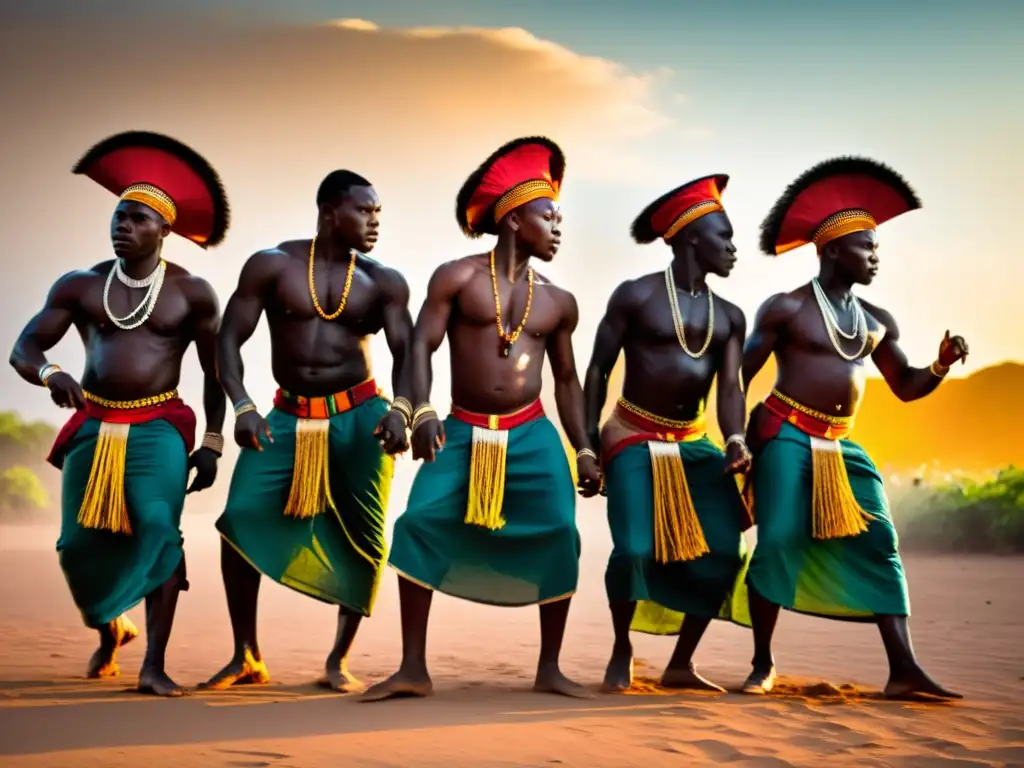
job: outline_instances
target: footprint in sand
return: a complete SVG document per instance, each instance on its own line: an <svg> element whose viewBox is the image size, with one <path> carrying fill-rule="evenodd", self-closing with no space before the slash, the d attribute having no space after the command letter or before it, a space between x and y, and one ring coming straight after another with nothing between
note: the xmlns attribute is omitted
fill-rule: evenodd
<svg viewBox="0 0 1024 768"><path fill-rule="evenodd" d="M274 762L292 757L291 755L280 753L221 749L216 751L228 755L235 755L243 757L258 758L266 758L255 760L231 760L225 764L239 768L269 768L274 760Z"/></svg>

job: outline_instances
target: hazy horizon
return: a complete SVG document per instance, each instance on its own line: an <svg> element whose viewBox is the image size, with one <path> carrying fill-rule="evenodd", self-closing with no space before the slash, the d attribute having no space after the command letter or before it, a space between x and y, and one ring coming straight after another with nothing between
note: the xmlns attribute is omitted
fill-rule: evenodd
<svg viewBox="0 0 1024 768"><path fill-rule="evenodd" d="M316 186L333 168L348 167L372 180L384 203L381 238L372 256L401 270L410 284L412 313L419 310L428 276L443 261L490 247L462 237L454 218L454 195L465 178L498 144L521 135L547 134L567 152L562 253L543 271L578 297L581 315L574 345L581 377L589 360L595 330L613 288L623 280L663 268L671 254L661 243L640 248L628 238L629 223L650 201L681 182L717 171L732 176L723 202L736 230L739 264L729 280L712 279L713 289L741 306L749 321L764 298L807 281L817 270L810 247L771 260L756 251L757 226L784 187L810 165L831 156L860 153L888 163L907 178L923 199L923 208L880 227L882 272L861 294L894 313L911 363L928 365L946 328L967 338L972 356L951 373L956 378L1022 356L1024 327L1015 321L1024 263L1013 251L1015 214L1024 200L1024 158L1018 147L1024 131L1024 98L1021 91L1024 10L1019 6L936 2L928 16L872 2L842 9L788 0L772 7L736 0L715 8L683 3L662 10L646 0L623 7L570 0L557 6L529 1L501 8L472 3L309 2L302 5L224 0L179 3L174 23L146 8L123 17L108 1L83 6L49 0L1 10L0 130L8 154L0 223L8 237L2 258L9 288L0 339L8 350L59 275L109 258L108 226L115 198L69 169L92 144L120 130L141 129L167 133L193 146L220 171L232 208L232 224L223 246L205 252L176 237L167 241L166 257L211 281L224 306L249 253L314 231ZM63 419L44 389L30 386L4 365L0 383L5 408L58 425ZM274 394L265 321L243 349L248 391L265 408ZM85 357L72 332L48 356L76 376ZM180 390L199 411L203 380L194 352L188 353ZM447 407L450 380L446 344L434 355L434 403ZM391 360L382 336L371 342L377 379L389 383ZM845 27L864 29L864 36L829 34Z"/></svg>

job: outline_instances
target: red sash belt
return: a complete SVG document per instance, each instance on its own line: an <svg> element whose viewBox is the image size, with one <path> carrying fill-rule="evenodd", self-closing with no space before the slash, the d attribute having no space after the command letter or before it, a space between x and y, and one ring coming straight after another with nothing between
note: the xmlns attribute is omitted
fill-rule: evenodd
<svg viewBox="0 0 1024 768"><path fill-rule="evenodd" d="M84 408L76 411L59 432L46 460L58 469L62 469L69 444L84 424L92 418L109 423L139 424L161 419L166 420L181 434L187 453L191 453L195 445L196 419L194 411L178 397L160 403L137 408L107 408L86 399Z"/></svg>
<svg viewBox="0 0 1024 768"><path fill-rule="evenodd" d="M699 439L706 434L706 422L703 417L685 422L677 422L672 426L665 426L627 408L620 399L613 413L624 422L642 431L622 437L612 445L603 446L602 455L602 464L607 466L616 455L632 445L649 442L687 442Z"/></svg>
<svg viewBox="0 0 1024 768"><path fill-rule="evenodd" d="M456 419L475 427L504 431L513 429L544 416L544 411L541 401L537 400L523 408L508 414L500 415L493 415L474 413L453 405L451 409L451 416Z"/></svg>
<svg viewBox="0 0 1024 768"><path fill-rule="evenodd" d="M299 418L314 419L328 419L335 415L344 413L375 397L380 396L381 392L374 379L371 378L347 390L327 396L309 397L294 394L283 389L278 389L274 401L274 407L283 412Z"/></svg>
<svg viewBox="0 0 1024 768"><path fill-rule="evenodd" d="M833 417L798 404L794 401L787 402L778 394L772 392L764 401L765 410L776 419L767 419L775 424L764 425L776 434L782 422L787 422L806 434L823 439L838 440L848 437L853 427L853 417Z"/></svg>

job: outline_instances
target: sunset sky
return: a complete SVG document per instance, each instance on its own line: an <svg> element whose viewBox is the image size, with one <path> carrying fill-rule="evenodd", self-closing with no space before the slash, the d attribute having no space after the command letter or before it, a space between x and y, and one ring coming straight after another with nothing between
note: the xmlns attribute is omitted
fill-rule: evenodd
<svg viewBox="0 0 1024 768"><path fill-rule="evenodd" d="M916 187L925 207L882 227L882 273L863 295L895 312L910 359L927 366L946 328L967 336L973 354L961 374L1024 354L1019 294L1024 270L1014 223L1024 207L1024 52L1024 3L858 3L841 9L819 2L468 2L272 2L212 0L179 2L161 18L141 4L34 1L0 11L0 125L5 153L0 220L5 303L0 338L6 350L59 275L109 257L108 222L115 198L69 169L89 145L128 128L168 133L196 147L222 174L232 206L232 225L224 245L206 253L178 238L168 241L166 257L211 280L225 303L245 257L261 248L313 233L316 185L330 169L348 167L372 179L385 205L381 240L373 256L402 270L412 286L413 313L418 310L429 273L442 261L488 247L462 238L453 215L455 193L466 175L497 145L518 136L542 132L559 142L566 152L564 248L547 275L578 294L582 315L575 348L581 374L607 297L620 280L665 267L665 246L636 247L628 237L629 223L648 202L683 181L718 171L733 177L723 199L736 229L740 262L732 277L712 286L752 315L764 297L806 281L817 267L809 247L772 261L756 252L757 224L793 177L821 159L861 153L892 165ZM0 374L4 407L56 422L59 418L44 391L24 385L7 366ZM272 396L266 331L261 328L245 348L247 384L261 404ZM84 362L78 339L72 333L50 357L76 374ZM444 351L435 358L434 403L446 406L449 379ZM183 391L196 406L201 399L198 364L187 365ZM374 342L379 379L389 378L390 361L382 338Z"/></svg>

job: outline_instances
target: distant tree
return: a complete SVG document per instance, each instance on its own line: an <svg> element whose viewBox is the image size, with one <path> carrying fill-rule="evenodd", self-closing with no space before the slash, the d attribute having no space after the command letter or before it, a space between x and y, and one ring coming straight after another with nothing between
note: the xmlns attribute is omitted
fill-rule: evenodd
<svg viewBox="0 0 1024 768"><path fill-rule="evenodd" d="M44 422L25 422L17 413L9 411L0 411L0 469L17 465L25 465L29 466L42 464L56 435L56 431L53 426Z"/></svg>
<svg viewBox="0 0 1024 768"><path fill-rule="evenodd" d="M15 411L0 411L0 521L25 520L48 510L51 495L59 494L59 474L47 466L45 460L56 434L54 427L44 422L25 422Z"/></svg>
<svg viewBox="0 0 1024 768"><path fill-rule="evenodd" d="M39 478L31 469L23 466L12 466L0 473L0 520L7 521L28 518L46 509L49 502L47 492Z"/></svg>

